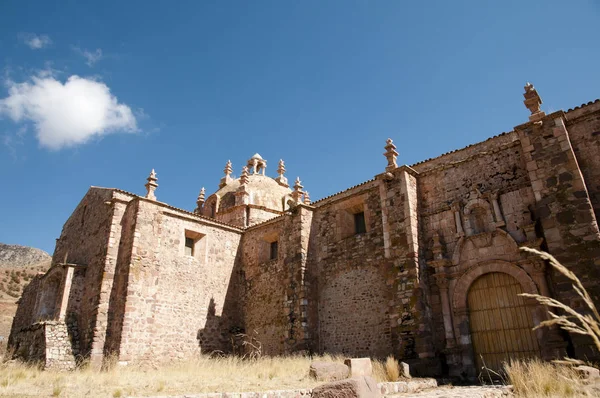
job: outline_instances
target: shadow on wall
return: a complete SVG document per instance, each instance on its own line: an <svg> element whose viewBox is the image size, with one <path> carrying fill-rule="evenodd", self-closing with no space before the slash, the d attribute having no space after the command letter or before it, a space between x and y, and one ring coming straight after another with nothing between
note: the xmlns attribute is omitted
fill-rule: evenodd
<svg viewBox="0 0 600 398"><path fill-rule="evenodd" d="M223 318L217 314L216 304L213 296L211 298L207 310L207 314L205 327L198 330L197 335L198 344L202 353L207 354L224 353L227 351L232 350L235 354L238 350L237 335L243 332L243 330L229 330L229 336L226 335L223 329L224 325Z"/></svg>

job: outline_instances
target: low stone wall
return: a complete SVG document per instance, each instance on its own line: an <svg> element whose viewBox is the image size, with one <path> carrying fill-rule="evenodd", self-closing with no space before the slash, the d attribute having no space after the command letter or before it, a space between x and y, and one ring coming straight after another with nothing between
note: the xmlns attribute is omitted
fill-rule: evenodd
<svg viewBox="0 0 600 398"><path fill-rule="evenodd" d="M235 392L215 393L193 394L187 394L171 396L154 396L151 398L306 398L312 396L312 389L298 389L296 390L283 390L256 392ZM434 379L411 379L411 380L396 382L387 382L377 383L382 395L402 393L412 393L428 389L437 387L437 381Z"/></svg>
<svg viewBox="0 0 600 398"><path fill-rule="evenodd" d="M382 395L385 395L401 393L412 393L431 388L436 388L438 385L436 380L431 378L425 378L423 379L414 379L405 381L395 382L388 382L378 383L378 387L379 387Z"/></svg>
<svg viewBox="0 0 600 398"><path fill-rule="evenodd" d="M258 392L211 393L199 394L188 394L173 396L154 396L151 398L299 398L310 397L312 394L312 389L299 389L297 390L277 390Z"/></svg>
<svg viewBox="0 0 600 398"><path fill-rule="evenodd" d="M43 365L44 369L61 370L71 370L75 368L75 356L77 352L77 340L75 339L75 347L72 346L72 341L67 324L63 322L53 321L47 321L43 322L39 322L24 328L14 334L13 338L12 347L14 349L13 358L23 360L29 362L39 363ZM77 332L71 329L71 334Z"/></svg>

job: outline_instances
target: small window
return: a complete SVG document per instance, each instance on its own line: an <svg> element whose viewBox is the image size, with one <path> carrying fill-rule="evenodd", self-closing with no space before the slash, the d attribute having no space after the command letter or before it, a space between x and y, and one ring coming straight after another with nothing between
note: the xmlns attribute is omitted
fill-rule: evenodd
<svg viewBox="0 0 600 398"><path fill-rule="evenodd" d="M270 260L274 260L278 258L278 241L273 241L275 242L271 242L270 247Z"/></svg>
<svg viewBox="0 0 600 398"><path fill-rule="evenodd" d="M354 213L354 216L355 234L361 234L366 232L366 228L365 217L364 212Z"/></svg>
<svg viewBox="0 0 600 398"><path fill-rule="evenodd" d="M195 242L193 238L187 237L185 239L185 254L189 256L194 256L194 246Z"/></svg>

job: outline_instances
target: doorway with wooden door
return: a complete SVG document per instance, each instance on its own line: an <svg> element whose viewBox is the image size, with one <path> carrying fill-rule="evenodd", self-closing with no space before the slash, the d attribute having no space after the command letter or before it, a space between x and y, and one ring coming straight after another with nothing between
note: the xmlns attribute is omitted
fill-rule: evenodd
<svg viewBox="0 0 600 398"><path fill-rule="evenodd" d="M533 330L534 324L532 316L532 309L519 294L524 292L518 280L508 274L500 272L491 272L481 276L474 281L469 289L467 298L469 311L469 322L471 334L471 338L478 374L485 367L496 372L502 371L502 364L512 359L522 359L540 356L540 350L537 338Z"/></svg>

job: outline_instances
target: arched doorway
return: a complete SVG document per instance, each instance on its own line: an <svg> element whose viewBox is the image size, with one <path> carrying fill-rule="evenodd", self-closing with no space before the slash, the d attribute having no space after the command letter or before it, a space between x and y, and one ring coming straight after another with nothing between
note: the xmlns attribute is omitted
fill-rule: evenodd
<svg viewBox="0 0 600 398"><path fill-rule="evenodd" d="M540 351L537 339L533 330L534 324L532 317L531 308L519 294L524 292L521 285L512 275L500 272L491 272L483 275L476 279L469 289L467 298L469 311L469 322L475 360L478 371L484 366L497 372L502 369L502 363L511 359L519 359L540 356Z"/></svg>

